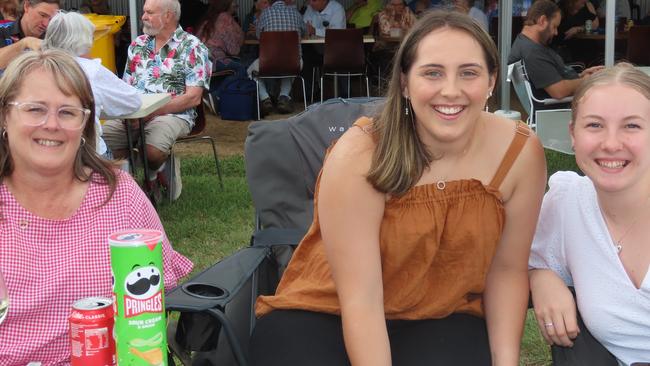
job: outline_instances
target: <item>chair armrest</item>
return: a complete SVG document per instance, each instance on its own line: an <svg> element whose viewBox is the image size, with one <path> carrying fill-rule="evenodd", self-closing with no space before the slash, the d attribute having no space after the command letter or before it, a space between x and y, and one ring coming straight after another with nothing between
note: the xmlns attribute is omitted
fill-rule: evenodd
<svg viewBox="0 0 650 366"><path fill-rule="evenodd" d="M165 296L165 305L167 311L179 311L200 312L208 309L217 308L223 309L238 292L246 282L254 273L269 253L269 249L264 247L248 247L238 251L232 255L215 264L169 292ZM224 292L219 296L213 296L209 294L210 287L220 289ZM194 290L202 290L202 294L193 293Z"/></svg>
<svg viewBox="0 0 650 366"><path fill-rule="evenodd" d="M170 350L179 355L195 357L202 357L202 352L190 353L194 351L208 351L211 356L222 361L217 364L236 364L240 366L247 366L248 344L251 330L254 325L254 312L253 308L257 295L258 270L263 271L271 250L265 247L246 247L210 267L171 291L165 295L166 311L177 311L181 313Z"/></svg>
<svg viewBox="0 0 650 366"><path fill-rule="evenodd" d="M564 104L572 102L573 98L573 96L569 96L561 99L550 98L544 99L540 101L543 105L547 105Z"/></svg>

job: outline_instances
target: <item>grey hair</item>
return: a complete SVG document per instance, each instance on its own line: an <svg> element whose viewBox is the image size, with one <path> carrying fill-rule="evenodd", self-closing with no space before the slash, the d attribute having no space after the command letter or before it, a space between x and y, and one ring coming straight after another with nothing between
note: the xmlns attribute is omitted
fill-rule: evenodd
<svg viewBox="0 0 650 366"><path fill-rule="evenodd" d="M92 22L82 15L75 12L64 12L60 11L53 17L49 23L42 46L43 49L53 49L55 48L63 50L75 56L81 56L87 54L93 44L95 27Z"/></svg>
<svg viewBox="0 0 650 366"><path fill-rule="evenodd" d="M162 0L161 2L161 6L165 9L169 11L173 14L174 14L176 22L180 21L181 11L181 6L179 1L177 0Z"/></svg>

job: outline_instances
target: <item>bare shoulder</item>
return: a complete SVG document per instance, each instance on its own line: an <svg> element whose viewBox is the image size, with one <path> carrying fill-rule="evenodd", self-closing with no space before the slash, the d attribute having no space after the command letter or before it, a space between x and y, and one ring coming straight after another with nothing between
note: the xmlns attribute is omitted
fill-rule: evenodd
<svg viewBox="0 0 650 366"><path fill-rule="evenodd" d="M543 149L539 140L533 131L527 126L519 121L515 121L499 116L487 112L485 116L488 138L492 143L490 147L496 150L502 150L503 154L499 154L503 156L509 147L511 143L517 134L527 134L526 142L517 160L528 157L532 157L538 154L543 155ZM518 127L516 126L522 123L526 128Z"/></svg>
<svg viewBox="0 0 650 366"><path fill-rule="evenodd" d="M539 140L535 134L530 128L522 129L517 127L518 122L488 113L486 116L486 123L488 132L489 150L496 157L500 157L499 164L506 153L517 133L518 134L527 134L527 138L523 147L514 161L500 188L503 195L504 201L507 201L519 184L545 184L546 178L546 166L544 150Z"/></svg>
<svg viewBox="0 0 650 366"><path fill-rule="evenodd" d="M372 157L375 147L375 143L372 135L368 128L361 127L356 125L351 127L343 134L332 148L325 163L325 167L332 166L342 166L355 170L361 170L365 173L369 168Z"/></svg>

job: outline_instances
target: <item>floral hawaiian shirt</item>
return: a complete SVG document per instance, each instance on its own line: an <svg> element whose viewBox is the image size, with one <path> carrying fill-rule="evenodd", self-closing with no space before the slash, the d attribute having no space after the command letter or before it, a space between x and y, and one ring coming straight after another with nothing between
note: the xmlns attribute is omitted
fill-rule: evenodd
<svg viewBox="0 0 650 366"><path fill-rule="evenodd" d="M209 90L209 83L211 75L212 65L209 59L209 51L199 39L185 31L179 26L164 46L155 54L155 37L147 35L141 35L132 42L128 50L128 59L123 77L125 82L146 93L169 93L173 96L184 94L187 86L199 86ZM195 112L193 108L174 115L187 121L191 128L194 124Z"/></svg>

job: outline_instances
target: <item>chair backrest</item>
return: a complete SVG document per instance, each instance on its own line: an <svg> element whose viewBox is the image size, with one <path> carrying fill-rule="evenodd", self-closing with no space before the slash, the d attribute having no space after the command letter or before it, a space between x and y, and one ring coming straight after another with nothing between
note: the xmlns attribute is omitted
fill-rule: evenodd
<svg viewBox="0 0 650 366"><path fill-rule="evenodd" d="M632 26L629 31L627 45L627 60L632 63L639 65L650 65L650 26Z"/></svg>
<svg viewBox="0 0 650 366"><path fill-rule="evenodd" d="M259 46L259 76L294 76L300 74L301 69L299 52L300 40L298 32L294 31L267 31L261 32Z"/></svg>
<svg viewBox="0 0 650 366"><path fill-rule="evenodd" d="M569 123L571 119L571 109L558 109L556 110L543 110L537 111L535 119L536 123L536 133L539 139L545 148L567 154L573 154L572 144L569 132Z"/></svg>
<svg viewBox="0 0 650 366"><path fill-rule="evenodd" d="M354 73L363 73L365 66L365 54L363 40L363 29L326 29L323 62L323 68L324 72Z"/></svg>
<svg viewBox="0 0 650 366"><path fill-rule="evenodd" d="M325 152L332 142L337 139L361 116L374 116L384 102L382 98L354 98L350 99L332 99L322 104L314 104L304 112L285 120L252 122L245 144L246 172L249 188L262 228L307 229L311 223L313 216L313 198L316 179L321 168Z"/></svg>
<svg viewBox="0 0 650 366"><path fill-rule="evenodd" d="M530 125L532 117L533 111L532 91L530 84L527 78L526 71L522 61L520 60L508 66L508 81L510 81L522 106L528 115L529 116L527 121Z"/></svg>

